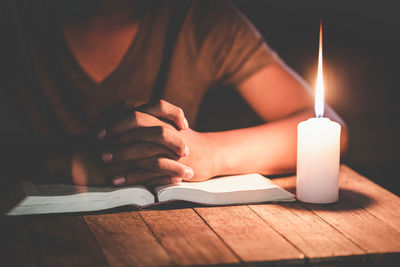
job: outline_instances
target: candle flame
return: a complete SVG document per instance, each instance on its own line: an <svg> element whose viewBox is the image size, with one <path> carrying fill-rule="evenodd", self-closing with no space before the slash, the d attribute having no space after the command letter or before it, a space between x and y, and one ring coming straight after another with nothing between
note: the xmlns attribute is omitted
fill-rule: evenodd
<svg viewBox="0 0 400 267"><path fill-rule="evenodd" d="M319 47L318 66L318 70L316 83L315 96L315 113L317 117L322 117L324 113L324 85L323 74L322 53L322 21L320 24L319 43Z"/></svg>

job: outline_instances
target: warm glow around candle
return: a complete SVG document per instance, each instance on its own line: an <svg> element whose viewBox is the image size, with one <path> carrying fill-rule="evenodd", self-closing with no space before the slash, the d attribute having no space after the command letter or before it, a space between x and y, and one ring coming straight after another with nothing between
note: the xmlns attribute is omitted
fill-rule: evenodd
<svg viewBox="0 0 400 267"><path fill-rule="evenodd" d="M323 74L322 53L322 23L320 24L319 43L319 48L318 65L318 69L316 85L315 94L315 113L317 117L322 117L324 113L324 87Z"/></svg>
<svg viewBox="0 0 400 267"><path fill-rule="evenodd" d="M298 200L310 203L332 203L337 201L339 196L339 182L340 148L340 139L341 127L339 123L332 121L328 118L323 117L324 111L324 87L322 57L322 24L320 25L319 46L318 71L315 92L315 108L316 118L311 118L298 124L297 149L297 169L296 196Z"/></svg>

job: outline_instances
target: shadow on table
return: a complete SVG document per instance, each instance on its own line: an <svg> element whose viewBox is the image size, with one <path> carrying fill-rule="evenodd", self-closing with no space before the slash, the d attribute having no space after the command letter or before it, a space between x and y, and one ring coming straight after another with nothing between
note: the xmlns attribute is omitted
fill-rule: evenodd
<svg viewBox="0 0 400 267"><path fill-rule="evenodd" d="M337 212L344 211L358 210L363 209L373 204L375 201L367 195L360 192L354 190L344 189L340 189L339 194L339 199L337 202L329 204L316 204L306 203L299 201L292 203L283 203L281 204L292 209L303 210L307 209L308 210L316 210ZM295 186L290 188L284 188L295 195L296 190Z"/></svg>
<svg viewBox="0 0 400 267"><path fill-rule="evenodd" d="M374 203L374 200L366 195L356 191L345 189L341 189L339 195L339 201L335 203L329 204L314 204L304 203L299 201L291 202L282 202L260 203L250 204L253 205L270 205L268 204L282 205L291 209L304 210L320 210L336 212L343 211L359 210L367 207ZM202 205L200 204L182 201L176 201L174 202L164 203L157 205L144 209L145 210L165 210L180 209L202 207L219 207L215 205ZM292 193L295 193L295 188L284 188ZM240 204L236 205L228 205L231 206L239 206Z"/></svg>

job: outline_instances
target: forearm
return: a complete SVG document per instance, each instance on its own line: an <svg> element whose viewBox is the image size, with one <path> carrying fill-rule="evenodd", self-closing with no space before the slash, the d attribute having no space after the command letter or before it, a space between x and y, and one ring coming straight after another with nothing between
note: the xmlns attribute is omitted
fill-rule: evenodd
<svg viewBox="0 0 400 267"><path fill-rule="evenodd" d="M32 179L39 182L70 182L71 158L74 150L79 144L83 144L88 137L81 135L79 136L68 136L60 137L44 136L28 137L24 136L4 137L1 145L2 153L0 157L3 166L2 170L3 182L14 181L17 179Z"/></svg>
<svg viewBox="0 0 400 267"><path fill-rule="evenodd" d="M208 133L208 136L212 143L215 151L213 160L215 163L213 167L216 175L222 175L257 172L265 175L291 173L295 171L296 165L297 135L297 124L313 116L313 110L308 110L284 119L254 127L229 131L213 133ZM328 116L342 124L342 140L341 149L343 153L347 147L347 131L345 126L341 120L337 118L337 114L331 114Z"/></svg>

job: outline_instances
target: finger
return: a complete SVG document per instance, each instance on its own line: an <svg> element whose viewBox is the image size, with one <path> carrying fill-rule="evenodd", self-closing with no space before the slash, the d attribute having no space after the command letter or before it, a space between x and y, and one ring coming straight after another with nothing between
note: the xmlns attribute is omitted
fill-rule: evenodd
<svg viewBox="0 0 400 267"><path fill-rule="evenodd" d="M104 152L102 155L102 160L108 163L112 162L114 163L130 161L134 161L141 160L153 157L159 155L164 155L172 158L177 156L170 150L162 146L155 144L146 142L142 142L122 147L118 149L114 149L113 151Z"/></svg>
<svg viewBox="0 0 400 267"><path fill-rule="evenodd" d="M136 128L144 127L161 126L173 129L175 128L171 125L166 123L151 115L142 112L136 111L132 111L128 114L108 124L104 129L100 129L98 133L99 139L110 138Z"/></svg>
<svg viewBox="0 0 400 267"><path fill-rule="evenodd" d="M158 177L147 181L146 184L147 185L160 185L171 184L175 184L181 182L182 182L182 178L170 177L164 176L166 177Z"/></svg>
<svg viewBox="0 0 400 267"><path fill-rule="evenodd" d="M115 177L122 174L132 172L137 170L138 168L131 162L118 162L120 163L116 163L104 164L103 168L105 173L105 176L108 177ZM148 170L145 171L149 172Z"/></svg>
<svg viewBox="0 0 400 267"><path fill-rule="evenodd" d="M172 177L155 171L151 171L136 166L131 162L123 162L125 163L112 164L105 166L106 176L111 178L111 183L116 186L130 185L137 184L158 184L177 183L183 180L181 177Z"/></svg>
<svg viewBox="0 0 400 267"><path fill-rule="evenodd" d="M114 121L108 125L106 129L107 135L109 137L122 133L135 128L152 126L161 125L163 122L156 118L150 115L141 112L135 111L130 111L129 113L122 117Z"/></svg>
<svg viewBox="0 0 400 267"><path fill-rule="evenodd" d="M183 111L181 108L174 105L168 102L163 100L160 100L155 103L154 102L150 103L137 107L137 110L147 113L156 117L168 120L173 122L177 125L179 129L185 129L189 128L187 119L186 119Z"/></svg>
<svg viewBox="0 0 400 267"><path fill-rule="evenodd" d="M134 162L135 166L142 168L152 171L161 173L168 176L182 178L186 180L190 180L194 175L193 169L177 161L168 158L162 157L156 157L148 159Z"/></svg>
<svg viewBox="0 0 400 267"><path fill-rule="evenodd" d="M137 169L127 172L121 173L112 177L112 181L113 185L118 186L122 186L140 184L145 184L149 181L153 180L160 177L166 177L161 174L156 172L152 172L147 170L141 169Z"/></svg>
<svg viewBox="0 0 400 267"><path fill-rule="evenodd" d="M176 133L176 130L172 130L166 127L158 126L153 127L147 127L139 128L126 132L121 135L114 137L105 147L106 150L112 148L118 147L125 146L129 144L133 144L139 142L146 142L156 144L167 148L173 152L180 156L187 156L189 153L189 149L182 138Z"/></svg>
<svg viewBox="0 0 400 267"><path fill-rule="evenodd" d="M144 101L140 101L126 100L128 101L123 101L119 102L101 113L101 119L100 124L104 126L105 126L111 122L119 118L127 115L131 112L137 107L146 104L146 102Z"/></svg>
<svg viewBox="0 0 400 267"><path fill-rule="evenodd" d="M130 115L136 107L145 104L144 100L140 102L136 101L132 101L128 100L129 101L122 101L116 104L102 112L100 116L100 120L98 122L98 129L101 129L98 133L98 139L103 139L106 135L106 133L105 128L109 125L110 125L117 120L118 120L125 117L129 117Z"/></svg>

